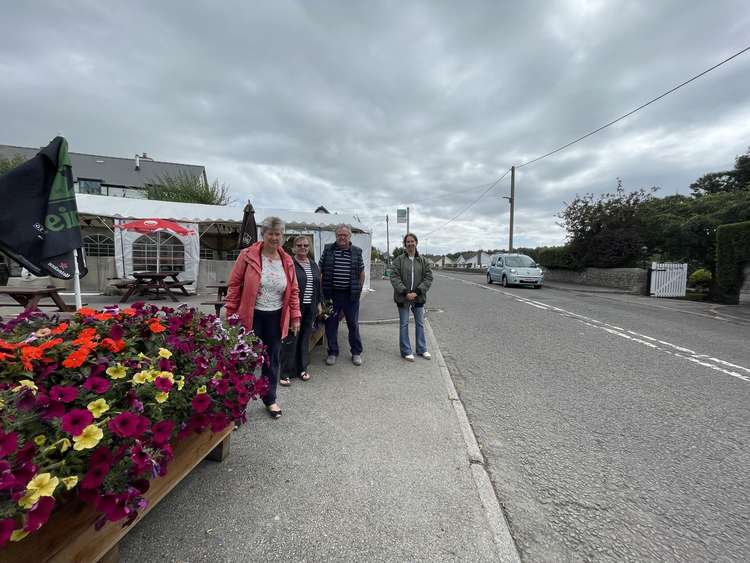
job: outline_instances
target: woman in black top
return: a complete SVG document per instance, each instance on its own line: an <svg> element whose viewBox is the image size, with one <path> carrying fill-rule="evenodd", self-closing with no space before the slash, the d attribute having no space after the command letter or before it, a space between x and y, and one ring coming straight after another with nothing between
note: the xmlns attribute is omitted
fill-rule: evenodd
<svg viewBox="0 0 750 563"><path fill-rule="evenodd" d="M293 246L293 257L299 289L299 297L302 315L299 332L295 335L290 334L291 342L286 342L282 370L282 376L279 383L284 386L289 386L291 382L290 377L299 377L305 382L311 377L307 370L309 363L309 343L314 323L322 305L321 277L319 267L314 261L309 259L310 238L306 236L299 236L294 239Z"/></svg>

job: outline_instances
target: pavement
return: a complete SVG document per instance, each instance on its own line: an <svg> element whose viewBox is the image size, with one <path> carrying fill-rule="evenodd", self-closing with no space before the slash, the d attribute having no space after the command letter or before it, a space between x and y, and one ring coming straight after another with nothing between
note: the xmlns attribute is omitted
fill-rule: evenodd
<svg viewBox="0 0 750 563"><path fill-rule="evenodd" d="M363 296L361 307L364 364L356 368L344 351L335 366L325 366L325 349L319 345L312 353L310 381L293 380L291 388L279 387L279 402L285 414L273 421L256 400L248 408L248 423L232 434L231 453L223 463L203 461L121 541L121 562L164 561L185 562L304 561L518 561L518 555L484 466L481 454L429 326L427 339L434 359L408 363L399 356L397 318L388 280L373 280L374 290ZM343 321L339 341L346 344L346 329Z"/></svg>

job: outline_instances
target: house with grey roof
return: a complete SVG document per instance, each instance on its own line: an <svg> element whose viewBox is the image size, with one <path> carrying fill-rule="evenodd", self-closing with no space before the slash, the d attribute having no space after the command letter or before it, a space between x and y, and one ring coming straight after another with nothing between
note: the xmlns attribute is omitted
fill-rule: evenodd
<svg viewBox="0 0 750 563"><path fill-rule="evenodd" d="M176 177L187 175L200 178L208 184L205 167L200 165L173 163L154 160L145 153L129 158L96 155L70 152L75 188L77 193L146 199L146 185L157 183L159 178L167 176ZM0 158L11 159L18 157L29 159L36 155L40 149L0 144Z"/></svg>

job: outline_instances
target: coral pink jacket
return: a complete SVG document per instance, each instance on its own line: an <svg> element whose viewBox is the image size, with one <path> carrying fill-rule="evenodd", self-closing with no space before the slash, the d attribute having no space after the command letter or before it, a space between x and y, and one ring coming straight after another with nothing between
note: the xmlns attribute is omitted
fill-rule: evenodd
<svg viewBox="0 0 750 563"><path fill-rule="evenodd" d="M231 272L226 300L226 307L227 317L237 313L244 327L250 330L253 325L253 316L257 297L260 285L262 265L261 253L263 246L263 242L257 242L241 252ZM283 298L281 321L281 332L282 338L286 337L292 320L301 318L301 314L299 302L299 292L293 260L284 250L280 248L279 253L287 280L287 285Z"/></svg>

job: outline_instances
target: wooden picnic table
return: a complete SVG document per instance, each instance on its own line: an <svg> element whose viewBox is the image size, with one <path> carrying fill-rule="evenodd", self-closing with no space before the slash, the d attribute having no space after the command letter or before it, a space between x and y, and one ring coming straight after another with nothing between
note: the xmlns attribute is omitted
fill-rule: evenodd
<svg viewBox="0 0 750 563"><path fill-rule="evenodd" d="M164 271L160 272L133 272L133 280L129 280L125 285L127 291L120 300L121 303L125 303L135 294L143 296L150 293L153 299L163 299L161 292L163 289L163 294L175 302L179 301L176 294L171 290L175 289L181 291L182 294L189 295L185 286L193 282L192 281L180 280L179 277L180 272L172 271Z"/></svg>
<svg viewBox="0 0 750 563"><path fill-rule="evenodd" d="M0 306L23 306L26 312L38 308L41 300L46 298L51 299L54 305L62 312L75 312L75 305L67 304L59 294L56 287L51 286L46 288L30 288L8 287L0 287L0 295L8 295L17 303L7 304L0 304Z"/></svg>

